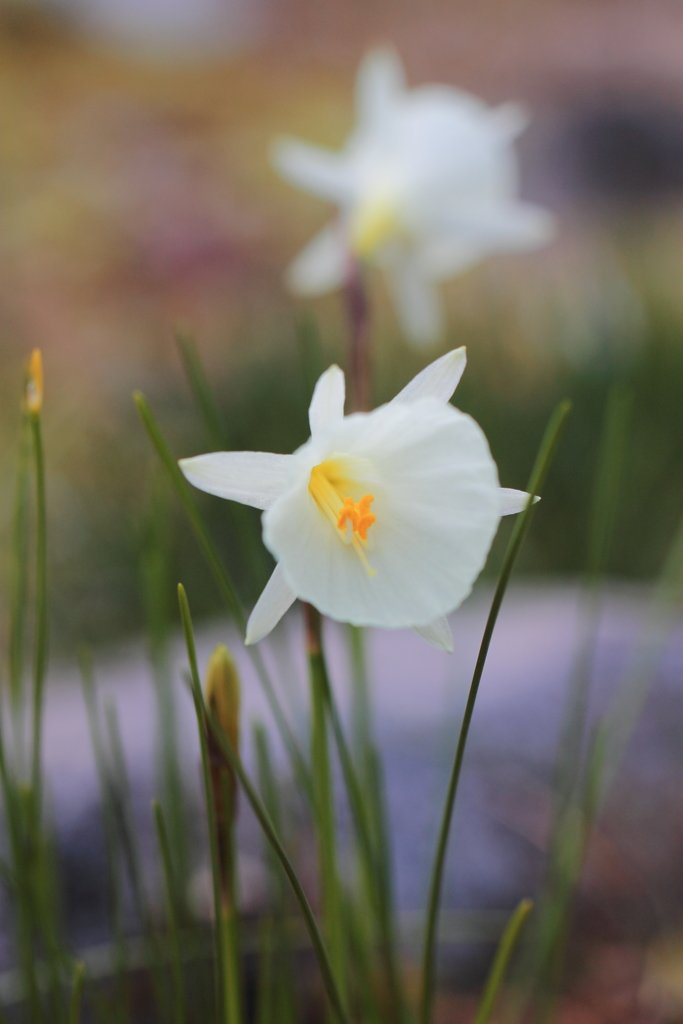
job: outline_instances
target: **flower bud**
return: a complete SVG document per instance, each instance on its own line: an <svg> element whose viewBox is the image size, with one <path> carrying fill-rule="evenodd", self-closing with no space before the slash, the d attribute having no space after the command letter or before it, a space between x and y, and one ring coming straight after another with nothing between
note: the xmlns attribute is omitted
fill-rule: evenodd
<svg viewBox="0 0 683 1024"><path fill-rule="evenodd" d="M39 414L42 408L43 398L43 377L42 356L39 349L34 349L30 358L28 369L28 377L26 387L26 400L28 411L33 414Z"/></svg>
<svg viewBox="0 0 683 1024"><path fill-rule="evenodd" d="M222 644L216 647L208 663L206 679L206 698L208 706L220 724L228 740L237 753L239 748L240 681L234 661L227 647Z"/></svg>
<svg viewBox="0 0 683 1024"><path fill-rule="evenodd" d="M206 730L210 772L213 810L217 833L222 896L225 908L234 905L234 847L233 828L237 813L237 781L232 766L225 756L208 722ZM239 755L239 741L240 683L237 669L230 653L225 645L219 645L212 654L208 664L206 678L206 700L209 708L235 752Z"/></svg>

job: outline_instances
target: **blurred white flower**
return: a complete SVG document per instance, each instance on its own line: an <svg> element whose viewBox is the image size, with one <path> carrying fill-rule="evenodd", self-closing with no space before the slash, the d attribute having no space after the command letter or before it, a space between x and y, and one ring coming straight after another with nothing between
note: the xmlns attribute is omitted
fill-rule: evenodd
<svg viewBox="0 0 683 1024"><path fill-rule="evenodd" d="M385 270L399 317L408 338L419 344L433 342L443 332L443 317L435 282L457 274L493 252L534 248L550 239L554 220L544 209L519 201L517 165L512 143L527 123L523 110L511 102L492 109L476 97L451 87L430 85L407 90L399 55L391 48L370 51L360 66L357 83L357 125L341 152L334 152L289 138L275 141L272 157L276 168L292 183L338 205L340 215L304 249L288 270L288 283L294 291L311 296L339 288L349 279L354 259L370 262Z"/></svg>
<svg viewBox="0 0 683 1024"><path fill-rule="evenodd" d="M291 456L257 452L221 452L180 460L181 469L192 484L212 494L263 509L263 540L278 563L248 621L246 643L255 643L268 634L298 596L332 618L362 626L411 627L433 645L452 651L452 638L446 617L468 594L484 564L501 515L522 510L528 497L524 492L499 488L496 468L483 432L471 418L448 403L465 367L465 349L450 352L420 373L390 403L370 412L344 416L345 384L343 372L334 364L318 380L309 410L311 438Z"/></svg>

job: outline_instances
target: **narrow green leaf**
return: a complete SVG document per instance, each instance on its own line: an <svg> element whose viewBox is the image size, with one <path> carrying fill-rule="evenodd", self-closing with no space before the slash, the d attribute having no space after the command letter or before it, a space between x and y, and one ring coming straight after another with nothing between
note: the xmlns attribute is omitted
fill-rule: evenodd
<svg viewBox="0 0 683 1024"><path fill-rule="evenodd" d="M169 935L169 952L173 987L172 1014L175 1024L184 1024L186 1018L182 963L178 925L177 890L170 847L162 809L158 801L154 800L152 804L162 862L165 886Z"/></svg>
<svg viewBox="0 0 683 1024"><path fill-rule="evenodd" d="M84 964L81 962L77 962L74 967L74 974L68 1018L68 1024L79 1024L82 994L84 983Z"/></svg>
<svg viewBox="0 0 683 1024"><path fill-rule="evenodd" d="M529 526L534 506L533 498L542 488L551 465L571 407L569 401L559 403L548 425L528 485L530 496L526 508L517 518L504 558L481 643L463 717L447 792L432 870L426 919L423 953L419 1016L420 1024L430 1024L432 1012L434 988L436 940L437 936L439 909L450 827L470 725L478 691L498 616L522 542Z"/></svg>
<svg viewBox="0 0 683 1024"><path fill-rule="evenodd" d="M523 899L516 908L503 934L494 959L475 1018L474 1024L488 1024L502 983L505 977L510 961L518 942L522 930L533 907L532 901L528 899Z"/></svg>

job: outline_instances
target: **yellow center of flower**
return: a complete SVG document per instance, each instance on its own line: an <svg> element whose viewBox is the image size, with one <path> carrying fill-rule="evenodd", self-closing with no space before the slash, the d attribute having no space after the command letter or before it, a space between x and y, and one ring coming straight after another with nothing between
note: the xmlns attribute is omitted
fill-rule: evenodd
<svg viewBox="0 0 683 1024"><path fill-rule="evenodd" d="M375 191L366 197L356 209L351 219L350 230L350 240L353 253L361 259L371 257L378 247L400 232L398 205L395 197L390 191L386 192Z"/></svg>
<svg viewBox="0 0 683 1024"><path fill-rule="evenodd" d="M365 554L365 549L372 546L371 538L368 537L368 530L376 522L376 516L369 510L375 496L367 493L357 501L347 492L358 489L348 477L344 459L331 458L312 468L308 488L318 507L331 523L340 539L346 544L351 545L369 575L374 576L375 572L370 565Z"/></svg>

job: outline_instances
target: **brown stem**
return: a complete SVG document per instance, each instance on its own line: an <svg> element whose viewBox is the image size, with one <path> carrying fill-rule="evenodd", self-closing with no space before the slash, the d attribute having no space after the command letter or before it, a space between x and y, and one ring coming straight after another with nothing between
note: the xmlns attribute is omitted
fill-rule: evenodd
<svg viewBox="0 0 683 1024"><path fill-rule="evenodd" d="M360 267L354 263L346 287L346 298L350 329L351 395L351 411L368 411L371 403L371 371L369 321L369 303Z"/></svg>

